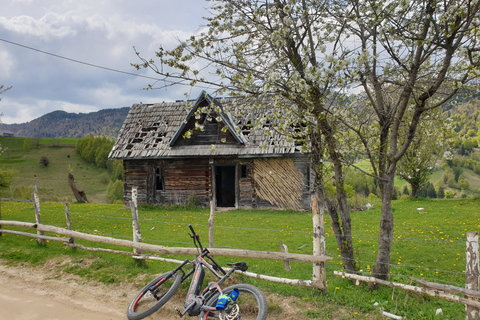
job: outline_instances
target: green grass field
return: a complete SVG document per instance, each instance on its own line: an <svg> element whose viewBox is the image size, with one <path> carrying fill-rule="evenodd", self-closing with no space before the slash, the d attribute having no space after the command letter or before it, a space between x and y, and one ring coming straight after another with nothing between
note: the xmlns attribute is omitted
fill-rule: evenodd
<svg viewBox="0 0 480 320"><path fill-rule="evenodd" d="M0 144L4 149L7 148L11 152L4 152L0 159L0 168L12 169L17 172L11 185L8 190L0 190L0 195L4 197L10 197L15 188L32 186L37 183L42 200L65 201L72 201L73 195L67 181L69 172L73 173L77 187L84 190L90 202L107 203L106 189L109 179L109 175L106 169L101 169L87 163L78 157L75 150L76 139L41 139L38 148L32 148L28 150L23 149L24 138L0 138ZM48 158L49 162L48 166L40 165L40 159L44 156Z"/></svg>
<svg viewBox="0 0 480 320"><path fill-rule="evenodd" d="M437 200L414 199L394 201L395 229L391 260L391 281L410 283L410 276L441 283L464 287L465 249L466 231L480 231L479 202L470 199L460 200ZM318 305L318 309L305 311L308 317L322 319L350 319L354 316L359 319L381 319L378 307L374 307L375 301L386 311L410 319L435 319L435 311L441 307L445 319L464 319L464 306L383 286L373 293L365 286L356 287L348 280L333 276L333 270L342 270L342 265L328 219L326 223L327 255L334 258L327 263L328 294L322 295L312 289L282 285L246 278L242 280L256 285L266 292L295 296ZM145 274L152 278L154 274L170 270L174 264L148 260L146 269L132 263L131 257L102 253L90 253L79 250L74 252L58 243L51 242L45 247L38 246L35 240L9 234L5 234L0 240L0 258L11 264L27 262L42 267L47 261L64 260L68 263L57 263L62 272L77 274L91 280L109 283L132 281L141 286L146 280L139 281L138 274ZM291 253L312 254L312 215L306 212L234 210L215 214L215 247L273 251L279 251L279 240L287 245ZM208 243L208 209L142 207L139 211L143 242L174 247L194 247L188 235L188 223L194 225L204 244ZM73 230L131 240L131 213L120 205L80 204L70 204ZM379 205L375 205L372 210L352 213L353 238L358 266L366 275L372 270L377 251L380 211ZM241 259L246 261L251 272L294 279L311 279L312 265L293 261L291 273L285 272L282 261L247 259ZM2 219L34 222L34 215L31 203L1 202ZM41 203L42 223L65 227L64 205L56 203ZM218 257L220 264L241 260L237 258ZM338 317L335 312L340 307L348 311L348 315ZM185 257L170 255L173 259L184 259ZM82 262L93 259L94 263L86 264ZM80 241L84 246L93 244Z"/></svg>

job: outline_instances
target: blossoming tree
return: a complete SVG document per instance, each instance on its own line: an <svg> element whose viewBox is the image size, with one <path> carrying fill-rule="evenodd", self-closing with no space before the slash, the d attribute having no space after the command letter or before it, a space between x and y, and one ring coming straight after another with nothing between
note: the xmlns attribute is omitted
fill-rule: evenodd
<svg viewBox="0 0 480 320"><path fill-rule="evenodd" d="M419 127L428 113L452 98L458 89L479 77L479 0L461 0L453 2L442 2L435 0L372 1L356 0L346 2L333 0L211 0L213 5L203 32L184 41L171 51L161 47L155 60L146 60L138 53L142 63L134 66L149 68L163 76L162 86L181 84L215 86L219 92L243 96L245 102L237 110L249 112L256 108L264 108L261 104L247 101L249 97L270 99L273 109L264 110L264 118L259 118L253 125L260 125L266 121L266 117L275 119L275 129L288 134L294 139L305 142L304 149L311 152L316 176L316 192L328 209L345 269L355 273L349 210L344 185L345 166L355 166L355 160L361 157L370 161L371 169L363 172L376 178L381 192L382 208L378 254L373 275L385 279L389 273L390 250L393 238L394 222L391 203L397 164L411 146ZM327 154L332 167L332 172L337 190L335 204L323 193L323 180L327 177L323 160Z"/></svg>

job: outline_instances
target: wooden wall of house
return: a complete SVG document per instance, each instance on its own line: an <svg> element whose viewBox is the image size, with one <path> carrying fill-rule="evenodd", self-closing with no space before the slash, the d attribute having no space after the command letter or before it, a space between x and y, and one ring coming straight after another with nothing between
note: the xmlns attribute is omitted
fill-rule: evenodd
<svg viewBox="0 0 480 320"><path fill-rule="evenodd" d="M147 170L147 160L123 160L124 170L124 200L127 204L131 199L131 193L132 187L137 187L138 191L137 199L138 203L147 203L147 177L148 179Z"/></svg>
<svg viewBox="0 0 480 320"><path fill-rule="evenodd" d="M162 203L175 204L196 203L202 206L208 206L211 196L211 170L208 159L184 159L186 160L159 161L164 167L165 190L157 192L156 203Z"/></svg>
<svg viewBox="0 0 480 320"><path fill-rule="evenodd" d="M189 159L185 160L124 160L124 174L125 178L124 187L124 198L125 202L131 201L131 190L134 185L138 188L138 203L149 204L185 204L193 201L203 206L208 205L211 197L211 170L207 159ZM157 190L157 169L158 167L163 175L163 183L162 190Z"/></svg>
<svg viewBox="0 0 480 320"><path fill-rule="evenodd" d="M227 159L214 159L214 165L236 165L237 173L236 203L239 208L276 208L306 210L310 209L310 162L308 157L296 157L294 158ZM124 160L125 188L124 195L126 203L131 200L131 188L135 185L138 189L138 202L148 204L185 204L193 202L201 206L208 206L213 196L213 169L209 159L200 159L152 160ZM157 190L155 177L157 167L162 170L164 181L163 190ZM242 166L246 167L246 176L242 176Z"/></svg>

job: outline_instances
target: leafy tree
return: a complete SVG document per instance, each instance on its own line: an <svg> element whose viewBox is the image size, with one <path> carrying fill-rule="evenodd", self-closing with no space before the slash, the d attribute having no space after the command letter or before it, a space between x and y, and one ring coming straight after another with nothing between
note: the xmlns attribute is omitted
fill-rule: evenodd
<svg viewBox="0 0 480 320"><path fill-rule="evenodd" d="M241 111L250 112L252 108L261 108L260 104L247 101L250 96L270 98L274 108L265 111L265 117L277 117L276 129L291 134L292 138L306 138L305 150L311 152L316 175L317 194L327 206L345 268L349 272L355 272L351 239L351 223L344 186L345 164L355 166L354 161L360 156L368 158L372 168L364 173L376 177L382 203L378 256L372 274L385 279L389 274L390 252L393 239L394 218L391 205L397 164L411 146L420 125L431 111L450 100L461 87L479 76L480 61L478 44L479 0L462 0L454 2L423 1L417 0L400 2L370 1L264 0L245 1L237 0L213 1L212 16L208 18L205 32L184 42L172 50L160 49L156 54L159 61L143 59L136 67L147 67L164 76L164 86L179 84L217 86L220 93L243 94L246 102L240 106ZM325 166L323 160L327 154L331 163L336 189L336 205L332 205L324 191ZM362 94L345 99L346 85L357 85L361 86ZM206 78L208 67L212 67L217 77Z"/></svg>
<svg viewBox="0 0 480 320"><path fill-rule="evenodd" d="M0 188L8 188L12 182L14 177L17 172L17 171L9 169L2 169L4 168L0 169Z"/></svg>
<svg viewBox="0 0 480 320"><path fill-rule="evenodd" d="M405 180L410 184L412 197L420 197L419 190L426 185L431 175L437 160L436 154L440 154L440 150L446 141L442 137L442 132L438 129L441 125L440 121L434 121L432 122L425 122L421 124L418 134L413 140L410 147L399 161L397 165L397 176Z"/></svg>
<svg viewBox="0 0 480 320"><path fill-rule="evenodd" d="M439 186L441 187L438 187L437 194L437 198L443 199L444 197L445 199L445 190L443 186Z"/></svg>
<svg viewBox="0 0 480 320"><path fill-rule="evenodd" d="M111 203L115 203L116 201L121 200L123 199L123 195L124 189L123 182L119 180L114 180L116 181L110 181L107 187L107 194L108 198Z"/></svg>
<svg viewBox="0 0 480 320"><path fill-rule="evenodd" d="M459 181L459 177L462 175L463 171L463 169L462 168L457 166L453 169L453 173L455 182L458 182Z"/></svg>
<svg viewBox="0 0 480 320"><path fill-rule="evenodd" d="M31 146L30 141L28 138L25 138L23 144L23 150L30 150Z"/></svg>

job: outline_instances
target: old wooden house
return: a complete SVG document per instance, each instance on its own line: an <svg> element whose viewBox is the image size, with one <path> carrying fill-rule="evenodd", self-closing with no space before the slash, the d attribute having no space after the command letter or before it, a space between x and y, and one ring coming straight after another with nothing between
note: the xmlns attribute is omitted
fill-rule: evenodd
<svg viewBox="0 0 480 320"><path fill-rule="evenodd" d="M123 160L124 168L124 201L130 201L132 187L138 187L138 202L146 204L172 204L195 203L208 207L210 200L214 200L217 207L254 208L275 208L306 209L310 208L310 159L307 154L300 152L300 148L277 132L267 135L261 130L253 132L249 125L252 115L236 118L226 112L224 106L235 103L235 98L214 99L203 91L197 100L154 104L133 104L108 158Z"/></svg>

